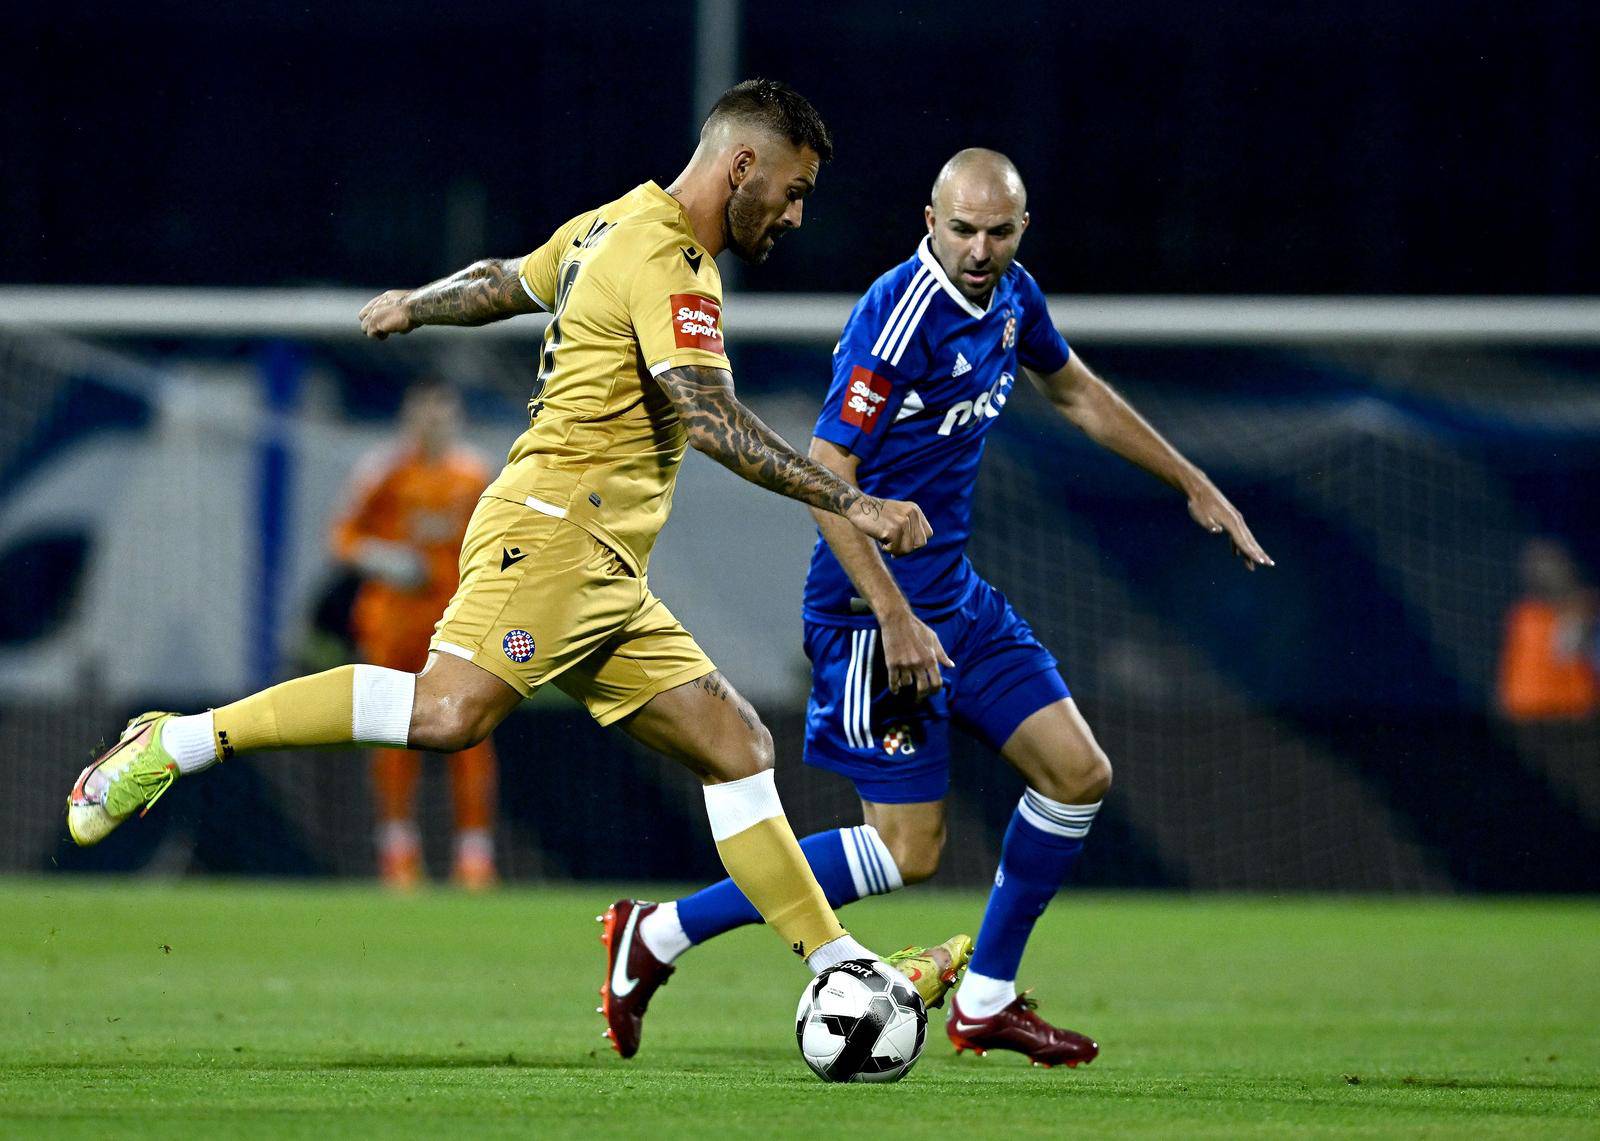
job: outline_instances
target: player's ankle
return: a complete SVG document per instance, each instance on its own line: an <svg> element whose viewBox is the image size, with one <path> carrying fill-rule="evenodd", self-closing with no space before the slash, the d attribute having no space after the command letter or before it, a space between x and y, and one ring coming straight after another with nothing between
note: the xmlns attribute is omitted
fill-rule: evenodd
<svg viewBox="0 0 1600 1141"><path fill-rule="evenodd" d="M656 959L665 964L671 964L692 945L681 923L676 901L661 904L644 916L639 922L639 936L647 948Z"/></svg>
<svg viewBox="0 0 1600 1141"><path fill-rule="evenodd" d="M186 775L204 770L218 763L219 758L216 745L213 714L209 711L200 714L185 716L173 716L162 725L161 746L175 762L181 774Z"/></svg>
<svg viewBox="0 0 1600 1141"><path fill-rule="evenodd" d="M878 959L875 955L847 933L821 946L806 956L806 962L815 975L845 961L855 959Z"/></svg>
<svg viewBox="0 0 1600 1141"><path fill-rule="evenodd" d="M969 968L954 998L964 1016L975 1019L991 1017L1013 1003L1017 997L1014 979L996 979L981 974Z"/></svg>
<svg viewBox="0 0 1600 1141"><path fill-rule="evenodd" d="M420 852L420 833L417 825L414 821L404 818L381 820L376 829L377 847L380 853L386 855L407 855Z"/></svg>

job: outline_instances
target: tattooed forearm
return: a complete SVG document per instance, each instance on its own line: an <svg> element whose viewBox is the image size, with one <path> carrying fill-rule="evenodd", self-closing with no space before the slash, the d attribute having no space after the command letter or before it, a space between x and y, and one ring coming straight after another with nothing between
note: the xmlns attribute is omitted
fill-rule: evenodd
<svg viewBox="0 0 1600 1141"><path fill-rule="evenodd" d="M406 299L406 312L415 324L477 326L508 318L514 315L536 311L538 307L525 291L520 280L520 259L484 259L456 273L410 292Z"/></svg>
<svg viewBox="0 0 1600 1141"><path fill-rule="evenodd" d="M878 510L878 502L798 452L735 397L731 375L725 370L692 365L668 370L658 378L686 426L691 445L753 483L827 511L843 515L859 504L859 510Z"/></svg>

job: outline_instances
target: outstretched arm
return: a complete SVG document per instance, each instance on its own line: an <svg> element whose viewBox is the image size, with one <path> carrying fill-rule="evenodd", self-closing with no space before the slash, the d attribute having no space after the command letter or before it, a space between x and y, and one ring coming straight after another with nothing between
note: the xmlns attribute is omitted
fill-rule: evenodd
<svg viewBox="0 0 1600 1141"><path fill-rule="evenodd" d="M380 340L391 334L404 334L421 325L481 326L519 314L535 312L541 307L525 291L520 280L521 258L481 260L445 278L413 290L390 290L369 301L358 314L365 334Z"/></svg>
<svg viewBox="0 0 1600 1141"><path fill-rule="evenodd" d="M684 422L691 445L748 481L843 518L893 554L904 554L924 546L932 531L916 504L870 497L801 454L736 398L731 373L721 368L687 365L665 370L657 379Z"/></svg>
<svg viewBox="0 0 1600 1141"><path fill-rule="evenodd" d="M1200 469L1185 458L1146 421L1119 394L1095 374L1073 353L1060 371L1041 377L1029 373L1037 387L1068 420L1099 444L1163 480L1186 496L1190 513L1200 525L1215 533L1227 532L1235 550L1249 569L1275 565L1251 534L1241 515Z"/></svg>

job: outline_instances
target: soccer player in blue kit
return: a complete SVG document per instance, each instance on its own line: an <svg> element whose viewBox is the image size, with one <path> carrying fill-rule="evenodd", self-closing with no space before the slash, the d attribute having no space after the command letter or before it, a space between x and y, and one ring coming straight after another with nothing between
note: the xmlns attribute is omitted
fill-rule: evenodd
<svg viewBox="0 0 1600 1141"><path fill-rule="evenodd" d="M965 556L977 470L986 438L1023 369L1060 414L1097 443L1150 472L1184 495L1197 524L1226 536L1248 569L1274 565L1224 495L1082 362L1054 328L1038 284L1014 258L1029 221L1024 184L1010 160L991 150L958 152L939 173L926 214L928 234L912 257L878 279L853 310L834 355L833 379L810 446L812 458L870 494L918 501L934 531L923 549L887 562L873 543L836 516L816 512L820 532L804 596L805 648L813 664L804 760L852 779L863 804L864 825L809 835L801 846L834 907L932 876L944 845L950 725L954 722L996 750L1027 782L1004 838L1000 864L972 956L946 1022L957 1051L1018 1050L1040 1065L1089 1063L1099 1051L1092 1038L1048 1024L1014 985L1026 942L1036 922L1075 862L1111 781L1111 767L1065 686L1055 660L1001 593L983 580ZM616 1011L636 1047L646 1005L683 950L760 917L729 879L673 903L618 902L637 917L607 966L631 984L630 1000Z"/></svg>

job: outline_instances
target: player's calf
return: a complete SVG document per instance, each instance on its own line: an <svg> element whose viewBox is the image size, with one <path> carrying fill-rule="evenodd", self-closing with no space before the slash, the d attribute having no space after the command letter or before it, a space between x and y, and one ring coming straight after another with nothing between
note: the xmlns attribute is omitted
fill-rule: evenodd
<svg viewBox="0 0 1600 1141"><path fill-rule="evenodd" d="M920 883L932 877L938 869L947 837L943 802L886 805L863 801L864 819L876 832L888 850L898 879L905 884Z"/></svg>

